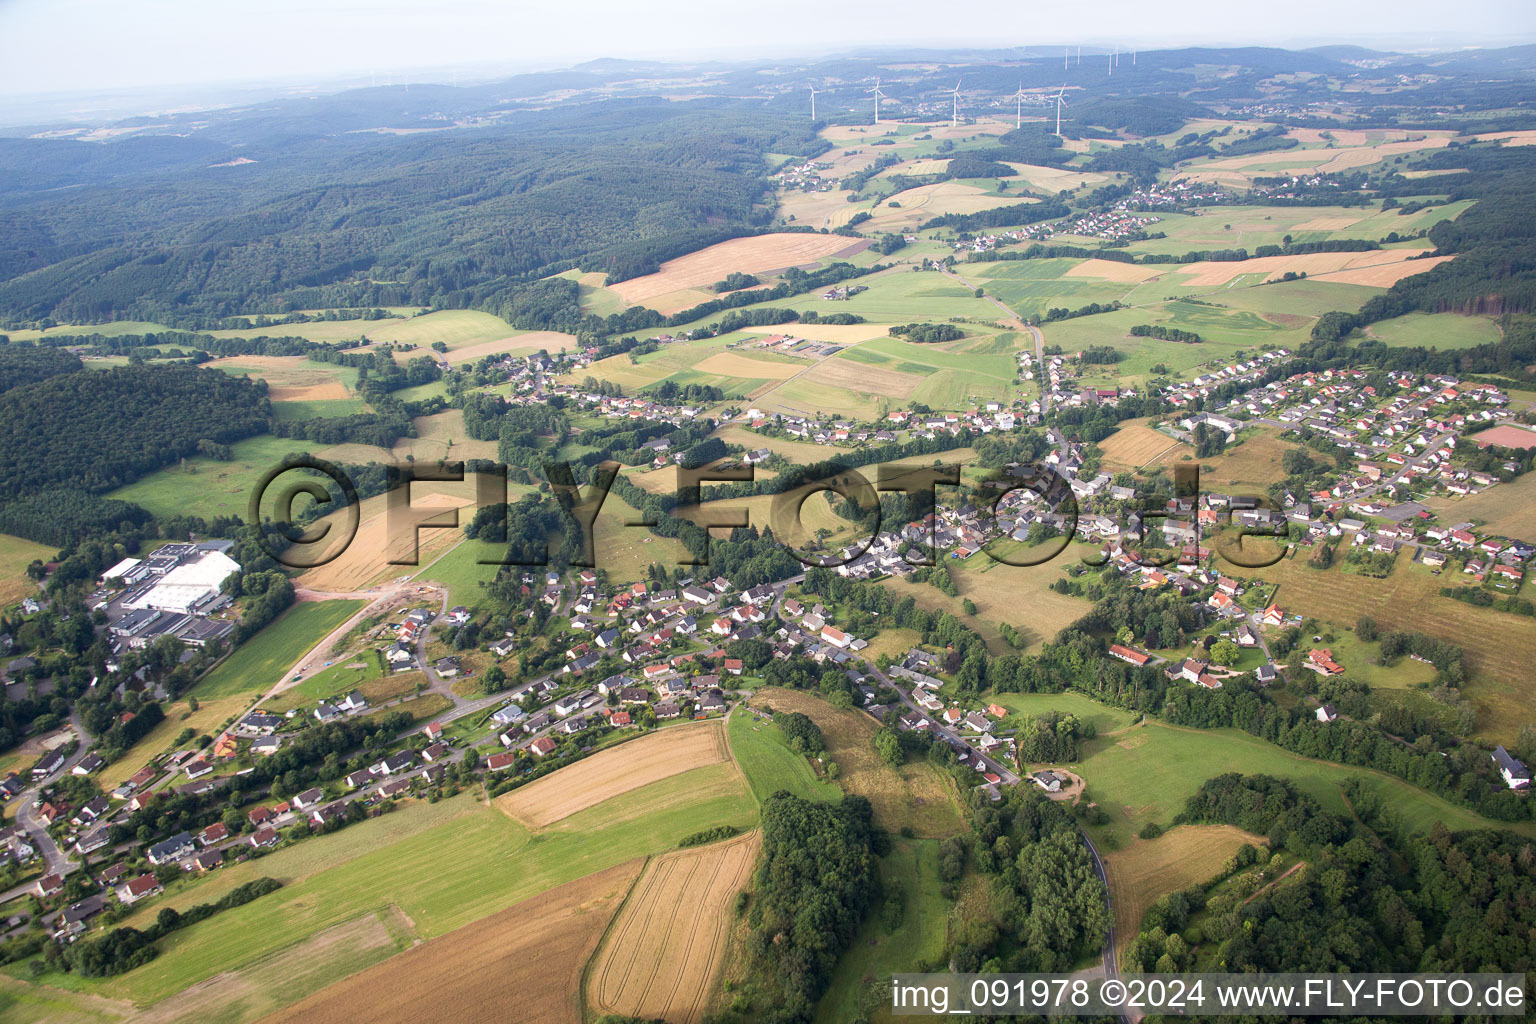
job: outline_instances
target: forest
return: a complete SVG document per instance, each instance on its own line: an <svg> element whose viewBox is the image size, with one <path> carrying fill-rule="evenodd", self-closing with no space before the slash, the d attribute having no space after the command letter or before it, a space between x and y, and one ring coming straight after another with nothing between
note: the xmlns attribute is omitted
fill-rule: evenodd
<svg viewBox="0 0 1536 1024"><path fill-rule="evenodd" d="M61 486L95 492L107 491L197 452L200 440L227 444L265 431L269 412L265 383L183 364L158 366L138 364L97 371L62 374L13 389L0 396L0 501Z"/></svg>
<svg viewBox="0 0 1536 1024"><path fill-rule="evenodd" d="M1207 781L1178 818L1181 822L1230 824L1267 837L1267 849L1240 860L1264 865L1281 852L1304 860L1304 870L1245 899L1229 886L1196 887L1159 900L1126 953L1127 970L1187 970L1195 968L1194 946L1215 946L1198 960L1231 971L1413 972L1530 971L1536 964L1536 948L1529 939L1536 926L1536 845L1512 833L1487 830L1452 834L1437 822L1427 834L1405 835L1373 794L1346 783L1354 816L1335 815L1282 779L1229 773Z"/></svg>
<svg viewBox="0 0 1536 1024"><path fill-rule="evenodd" d="M0 284L0 318L14 321L57 320L89 324L115 318L159 321L329 307L440 306L497 310L518 282L579 264L620 279L653 271L663 260L754 227L763 218L764 152L810 152L816 145L810 123L783 115L638 100L531 112L511 124L478 130L399 138L362 135L283 139L284 159L251 163L236 180L198 167L165 171L169 177L82 184L63 195L46 190L31 191L0 217L0 252L13 253ZM91 152L70 142L18 140L40 159L63 147L83 161Z"/></svg>

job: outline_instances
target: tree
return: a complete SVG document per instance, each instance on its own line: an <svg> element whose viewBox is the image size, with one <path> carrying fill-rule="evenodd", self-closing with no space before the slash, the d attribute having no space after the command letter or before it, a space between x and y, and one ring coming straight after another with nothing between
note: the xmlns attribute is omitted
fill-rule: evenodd
<svg viewBox="0 0 1536 1024"><path fill-rule="evenodd" d="M1239 656L1238 646L1229 638L1222 638L1212 646L1209 653L1212 661L1217 665L1230 666Z"/></svg>
<svg viewBox="0 0 1536 1024"><path fill-rule="evenodd" d="M874 738L874 745L876 750L887 763L894 767L899 767L904 761L904 755L898 731L890 726L886 726L877 731Z"/></svg>
<svg viewBox="0 0 1536 1024"><path fill-rule="evenodd" d="M1377 640L1379 635L1378 626L1374 619L1366 615L1361 615L1356 621L1356 635L1359 640L1369 642Z"/></svg>

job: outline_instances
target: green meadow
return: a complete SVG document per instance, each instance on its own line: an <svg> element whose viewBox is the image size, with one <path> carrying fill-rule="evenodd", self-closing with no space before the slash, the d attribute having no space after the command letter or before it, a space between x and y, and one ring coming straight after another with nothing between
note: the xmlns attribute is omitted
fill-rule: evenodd
<svg viewBox="0 0 1536 1024"><path fill-rule="evenodd" d="M670 850L685 835L720 824L749 829L758 817L755 803L743 785L699 787L708 793L695 800L651 799L654 787L678 788L669 778L566 818L555 827L535 834L495 808L479 805L467 794L450 802L426 810L439 823L388 842L391 819L421 811L419 804L336 833L331 864L296 880L288 869L286 849L249 864L247 874L290 880L282 890L178 931L160 943L161 955L149 964L110 980L89 980L50 972L41 979L44 983L149 1005L226 971L239 971L334 926L398 906L419 939L438 936L564 883L631 859ZM188 904L209 898L201 886L187 889L181 902ZM299 858L312 858L309 847L333 837L303 843L291 852ZM682 778L718 771L719 765L687 772ZM353 965L337 962L336 976L352 972ZM236 867L212 877L232 875Z"/></svg>
<svg viewBox="0 0 1536 1024"><path fill-rule="evenodd" d="M281 675L327 635L367 604L361 600L334 600L297 603L240 647L199 682L192 693L199 698L230 696L263 691L281 680Z"/></svg>
<svg viewBox="0 0 1536 1024"><path fill-rule="evenodd" d="M201 456L188 458L110 492L107 496L138 504L158 516L197 516L207 519L223 516L247 517L251 494L262 476L290 453L316 450L318 446L304 440L261 435L236 442L232 447L234 458L227 462Z"/></svg>
<svg viewBox="0 0 1536 1024"><path fill-rule="evenodd" d="M1205 780L1231 771L1287 778L1335 813L1349 813L1340 785L1345 778L1359 778L1410 831L1426 831L1437 819L1453 830L1501 826L1536 836L1536 825L1495 823L1385 773L1304 758L1236 729L1203 730L1180 727L1149 719L1145 724L1087 742L1080 763L1068 767L1084 776L1088 795L1109 815L1109 824L1094 827L1095 835L1104 837L1112 848L1127 844L1146 823L1155 822L1166 827Z"/></svg>
<svg viewBox="0 0 1536 1024"><path fill-rule="evenodd" d="M1412 313L1373 324L1366 330L1367 336L1393 347L1421 347L1445 349L1467 348L1480 345L1497 343L1500 337L1499 327L1491 318L1479 316L1467 316L1451 313Z"/></svg>
<svg viewBox="0 0 1536 1024"><path fill-rule="evenodd" d="M785 790L808 800L835 801L841 798L841 790L835 784L818 779L805 756L791 749L777 725L767 720L761 721L742 706L732 712L727 723L727 738L733 756L741 768L754 797L759 803L775 792Z"/></svg>

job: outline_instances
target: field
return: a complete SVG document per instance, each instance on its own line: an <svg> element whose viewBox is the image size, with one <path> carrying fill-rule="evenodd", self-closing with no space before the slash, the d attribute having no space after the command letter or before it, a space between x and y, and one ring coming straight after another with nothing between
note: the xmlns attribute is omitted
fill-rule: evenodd
<svg viewBox="0 0 1536 1024"><path fill-rule="evenodd" d="M535 836L507 815L478 804L468 795L434 804L409 802L396 812L217 873L143 909L152 916L164 905L186 906L213 898L242 881L268 874L288 882L281 891L179 931L161 943L161 956L146 966L112 979L92 980L51 973L40 979L47 984L149 1005L218 975L247 970L270 956L333 927L396 906L416 938L431 939L578 878L676 846L679 838L722 823L745 829L756 823L756 805L738 778L732 791L706 786L679 788L693 777L688 774L639 788L624 798L590 808ZM326 956L324 966L335 980L357 969L344 958Z"/></svg>
<svg viewBox="0 0 1536 1024"><path fill-rule="evenodd" d="M747 887L761 836L755 831L728 841L667 853L649 862L629 895L585 976L587 1000L598 1012L666 1020L672 1024L696 1024L702 1017L733 920L732 905L738 893Z"/></svg>
<svg viewBox="0 0 1536 1024"><path fill-rule="evenodd" d="M406 359L420 355L434 342L442 341L451 351L517 334L505 321L491 314L472 310L442 310L402 319L331 321L284 325L278 330L270 327L209 332L218 337L252 337L276 333L304 337L313 341L331 344L357 340L365 336L376 344L390 343L419 346L418 350L405 353ZM253 357L237 357L242 361L248 361Z"/></svg>
<svg viewBox="0 0 1536 1024"><path fill-rule="evenodd" d="M450 605L461 604L473 608L482 598L480 583L492 580L500 567L496 564L480 564L481 559L503 559L506 554L507 546L482 540L469 540L465 539L432 561L416 574L416 579L435 581L447 589Z"/></svg>
<svg viewBox="0 0 1536 1024"><path fill-rule="evenodd" d="M37 590L37 584L27 577L26 568L33 560L52 561L57 549L14 536L0 534L0 607L7 607L20 601Z"/></svg>
<svg viewBox="0 0 1536 1024"><path fill-rule="evenodd" d="M934 184L918 186L892 195L872 210L872 218L859 226L861 231L872 234L914 230L920 223L945 214L967 214L1036 200L1017 195L990 195L982 188L956 181L945 181ZM834 225L840 219L833 215ZM855 212L850 206L849 215Z"/></svg>
<svg viewBox="0 0 1536 1024"><path fill-rule="evenodd" d="M298 579L299 585L320 592L347 592L363 590L376 582L415 574L421 565L428 563L463 536L458 528L414 528L414 520L424 513L458 509L460 525L469 522L476 497L476 480L468 474L463 482L420 482L412 485L410 499L414 512L391 515L388 509L388 495L382 494L363 499L358 506L359 526L349 543L346 531L348 514L345 508L320 520L331 525L333 540L320 539L315 561L339 551L333 559L303 572ZM416 548L415 561L411 563L413 541Z"/></svg>
<svg viewBox="0 0 1536 1024"><path fill-rule="evenodd" d="M753 795L759 803L775 792L786 790L804 799L834 802L841 799L842 793L835 783L819 780L804 756L790 748L778 727L769 720L759 721L754 713L743 706L733 710L727 721L727 737L733 757L745 777Z"/></svg>
<svg viewBox="0 0 1536 1024"><path fill-rule="evenodd" d="M1086 742L1080 764L1066 766L1086 779L1088 799L1097 803L1110 818L1108 824L1091 828L1096 839L1103 838L1106 852L1130 846L1136 833L1149 821L1166 827L1205 780L1233 770L1287 778L1335 813L1348 813L1339 785L1347 778L1360 778L1411 831L1426 831L1436 819L1452 830L1492 826L1489 821L1387 774L1367 769L1338 765L1293 755L1268 742L1236 729L1198 730L1152 721ZM1517 829L1536 835L1536 825L1524 824Z"/></svg>
<svg viewBox="0 0 1536 1024"><path fill-rule="evenodd" d="M284 673L318 643L366 604L358 599L297 603L239 648L195 685L194 694L201 702L211 698L250 694L262 691L281 681Z"/></svg>
<svg viewBox="0 0 1536 1024"><path fill-rule="evenodd" d="M234 459L228 463L198 455L166 467L111 492L107 496L140 505L158 516L187 515L212 519L219 516L247 517L253 490L263 474L277 465L287 453L316 451L321 447L305 440L259 435L232 444Z"/></svg>
<svg viewBox="0 0 1536 1024"><path fill-rule="evenodd" d="M1067 259L1037 259L1039 260L968 263L961 268L967 279L975 278L984 285L988 293L1004 303L1017 314L1024 317L1040 314L1053 307L1075 308L1092 303L1107 303L1125 299L1134 286L1133 282L1110 280L1100 276L1066 276L1079 265L1079 261Z"/></svg>
<svg viewBox="0 0 1536 1024"><path fill-rule="evenodd" d="M1407 555L1401 557L1395 571L1386 579L1374 579L1334 569L1319 571L1306 566L1304 555L1291 557L1252 574L1280 586L1277 599L1283 608L1293 607L1338 626L1352 626L1361 614L1375 618L1383 631L1397 629L1416 630L1461 646L1466 652L1473 680L1462 688L1463 696L1472 701L1478 710L1482 736L1511 743L1520 721L1526 719L1532 700L1529 652L1536 649L1536 620L1440 597L1438 591L1443 582L1421 567L1409 565ZM1499 637L1496 643L1480 642L1483 637Z"/></svg>
<svg viewBox="0 0 1536 1024"><path fill-rule="evenodd" d="M1447 349L1497 343L1501 333L1491 318L1447 313L1438 314L1412 313L1376 323L1366 329L1367 335L1394 347L1420 346Z"/></svg>
<svg viewBox="0 0 1536 1024"><path fill-rule="evenodd" d="M725 741L723 724L717 720L698 724L688 723L665 728L598 753L496 799L496 807L514 819L533 828L543 828L583 810L646 785L695 769L728 761L731 755Z"/></svg>
<svg viewBox="0 0 1536 1024"><path fill-rule="evenodd" d="M1110 885L1118 946L1122 951L1139 933L1141 919L1156 900L1166 894L1206 882L1221 873L1224 862L1246 843L1261 848L1268 840L1227 825L1180 825L1152 840L1136 840L1129 847L1107 853L1103 858Z"/></svg>
<svg viewBox="0 0 1536 1024"><path fill-rule="evenodd" d="M1536 446L1536 432L1513 425L1501 425L1473 435L1473 439L1482 447L1491 444L1514 449L1528 449Z"/></svg>
<svg viewBox="0 0 1536 1024"><path fill-rule="evenodd" d="M906 825L921 837L947 837L963 830L957 802L946 780L926 760L905 765L898 771L880 759L873 748L873 736L880 726L871 718L860 711L836 709L817 697L800 691L766 687L753 696L752 705L807 714L821 728L827 745L826 757L840 766L838 782L844 792L866 797L872 805L876 824L894 833Z"/></svg>
<svg viewBox="0 0 1536 1024"><path fill-rule="evenodd" d="M994 693L989 699L1020 715L1037 716L1050 710L1073 715L1083 724L1092 724L1099 736L1121 731L1131 726L1140 716L1100 702L1075 691L1066 691L1059 693ZM1004 727L1015 728L1019 725L1017 720L1010 716L1004 723Z"/></svg>
<svg viewBox="0 0 1536 1024"><path fill-rule="evenodd" d="M1106 471L1112 472L1122 469L1134 469L1154 461L1166 463L1188 448L1183 443L1141 424L1122 425L1116 432L1098 444L1104 453L1103 464Z"/></svg>
<svg viewBox="0 0 1536 1024"><path fill-rule="evenodd" d="M628 305L645 304L664 313L675 312L703 300L691 295L680 295L672 301L657 301L676 293L694 290L707 297L713 294L706 289L732 272L757 274L815 263L862 244L840 236L805 233L775 233L732 239L664 263L658 272L608 286Z"/></svg>
<svg viewBox="0 0 1536 1024"><path fill-rule="evenodd" d="M939 841L893 837L892 853L877 862L883 885L899 885L904 889L905 901L902 923L894 933L885 930L878 911L871 912L849 947L838 960L829 985L814 1018L816 1024L834 1024L859 1019L881 1022L897 1020L870 989L878 981L888 981L893 973L940 967L946 938L949 903L939 894Z"/></svg>
<svg viewBox="0 0 1536 1024"><path fill-rule="evenodd" d="M1282 461L1285 452L1297 449L1297 445L1283 440L1267 430L1249 436L1235 447L1230 445L1220 454L1201 460L1201 486L1228 490L1250 488L1246 493L1262 495L1270 484L1280 481L1285 477Z"/></svg>
<svg viewBox="0 0 1536 1024"><path fill-rule="evenodd" d="M518 1021L580 1024L582 1015L577 994L584 965L633 885L642 862L636 860L584 877L411 949L376 966L333 985L270 1018L273 1024L347 1024L409 1020L423 1024L446 1024L483 1017L490 1012L514 1013ZM444 985L446 979L474 980L474 984Z"/></svg>
<svg viewBox="0 0 1536 1024"><path fill-rule="evenodd" d="M1344 280L1348 283L1362 283L1386 288L1402 277L1429 271L1441 258L1411 260L1407 257L1418 255L1420 250L1388 249L1363 252L1328 252L1283 256L1256 257L1241 261L1205 261L1178 265L1169 282L1187 286L1221 286L1246 275L1262 275L1256 280L1276 280L1286 272L1307 273L1309 277L1323 276L1325 280L1339 280L1336 273L1367 268L1382 279Z"/></svg>
<svg viewBox="0 0 1536 1024"><path fill-rule="evenodd" d="M169 753L176 749L175 739L186 729L192 729L196 735L216 736L227 720L244 709L249 703L249 697L244 695L228 696L208 699L198 690L199 707L193 712L184 699L166 704L164 720L125 752L122 757L102 768L94 778L104 792L109 792L159 755Z"/></svg>
<svg viewBox="0 0 1536 1024"><path fill-rule="evenodd" d="M949 566L960 593L960 599L949 597L930 585L899 581L882 583L900 597L911 595L922 609L947 611L968 622L987 642L994 655L1011 651L998 636L992 623L1007 623L1017 630L1030 650L1054 638L1060 630L1090 610L1086 600L1052 591L1048 587L1072 561L1094 552L1092 546L1074 543L1060 554L1035 565L1013 565L995 561L984 550L961 563L947 558L942 564ZM988 549L1016 561L1044 558L1059 544L1057 540L1039 548L1021 551L1017 542L1001 539ZM961 601L965 598L975 603L978 613L975 618L966 618Z"/></svg>
<svg viewBox="0 0 1536 1024"><path fill-rule="evenodd" d="M1442 515L1456 521L1469 520L1482 523L1488 532L1528 540L1536 540L1536 528L1532 522L1531 510L1536 507L1536 474L1524 474L1511 483L1498 485L1473 495L1461 498L1435 498L1428 503L1441 511Z"/></svg>

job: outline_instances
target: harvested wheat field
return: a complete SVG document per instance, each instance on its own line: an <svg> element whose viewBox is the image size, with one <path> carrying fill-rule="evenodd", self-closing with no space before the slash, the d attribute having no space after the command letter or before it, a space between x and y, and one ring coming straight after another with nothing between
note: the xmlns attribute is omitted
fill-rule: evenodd
<svg viewBox="0 0 1536 1024"><path fill-rule="evenodd" d="M729 841L669 853L653 859L646 867L596 955L586 979L587 1003L599 1013L666 1021L670 1024L695 1024L703 1015L734 919L732 905L736 895L746 887L759 849L760 835L757 830Z"/></svg>
<svg viewBox="0 0 1536 1024"><path fill-rule="evenodd" d="M650 300L684 289L706 288L733 272L760 273L811 264L851 249L867 247L867 240L852 240L844 236L785 232L732 239L664 263L658 272L609 286L628 304L648 304Z"/></svg>
<svg viewBox="0 0 1536 1024"><path fill-rule="evenodd" d="M1103 462L1106 470L1134 469L1158 460L1161 455L1164 461L1174 452L1187 449L1186 445L1144 425L1134 424L1123 426L1108 438L1098 443L1104 454Z"/></svg>
<svg viewBox="0 0 1536 1024"><path fill-rule="evenodd" d="M1427 272L1440 264L1455 258L1454 254L1416 260L1385 263L1343 270L1338 272L1310 275L1329 282L1361 285L1383 288L1388 288L1405 278Z"/></svg>
<svg viewBox="0 0 1536 1024"><path fill-rule="evenodd" d="M417 1024L462 1024L473 1021L514 1020L528 1024L578 1023L583 1019L579 991L582 970L639 872L643 862L638 859L577 880L406 951L378 965L335 984L266 1019L269 1024L387 1024L407 1020Z"/></svg>
<svg viewBox="0 0 1536 1024"><path fill-rule="evenodd" d="M788 334L795 338L839 344L850 344L889 336L888 326L876 323L852 324L851 325L794 323L786 325L764 328L746 328L746 333L760 335Z"/></svg>
<svg viewBox="0 0 1536 1024"><path fill-rule="evenodd" d="M309 385L269 386L268 397L272 402L289 401L345 400L351 396L344 384L337 379L327 382Z"/></svg>
<svg viewBox="0 0 1536 1024"><path fill-rule="evenodd" d="M1018 195L1008 196L988 195L983 189L953 181L945 181L934 184L915 187L895 194L872 211L872 219L860 228L869 232L909 230L934 217L947 213L966 214L1037 200ZM849 210L850 216L858 210Z"/></svg>
<svg viewBox="0 0 1536 1024"><path fill-rule="evenodd" d="M1536 130L1516 130L1518 131L1482 133L1473 137L1476 141L1502 141L1507 146L1523 146L1536 145Z"/></svg>
<svg viewBox="0 0 1536 1024"><path fill-rule="evenodd" d="M1135 840L1128 847L1103 854L1103 859L1110 886L1118 945L1122 951L1138 933L1141 920L1148 909L1162 896L1209 880L1220 874L1225 861L1246 843L1263 846L1266 839L1227 825L1179 825L1153 840Z"/></svg>
<svg viewBox="0 0 1536 1024"><path fill-rule="evenodd" d="M1335 216L1333 217L1318 217L1296 224L1292 230L1297 231L1332 231L1347 228L1363 219L1363 216Z"/></svg>
<svg viewBox="0 0 1536 1024"><path fill-rule="evenodd" d="M339 366L314 362L303 356L276 356L242 355L210 360L203 366L267 381L271 388L300 389L338 382L342 370ZM348 397L344 387L339 395L318 395L306 397Z"/></svg>
<svg viewBox="0 0 1536 1024"><path fill-rule="evenodd" d="M1015 171L1018 178L1037 188L1054 193L1063 189L1072 189L1081 185L1096 186L1107 180L1107 176L1099 173L1083 171L1072 168L1056 168L1009 161L1003 161Z"/></svg>
<svg viewBox="0 0 1536 1024"><path fill-rule="evenodd" d="M894 833L904 826L911 827L918 838L944 838L964 830L951 781L924 759L905 764L898 770L883 760L875 751L872 739L880 726L861 711L836 709L818 696L805 691L769 687L759 690L750 701L753 706L808 715L822 731L827 747L825 756L839 765L840 773L836 783L847 793L863 796L871 802L875 824Z"/></svg>
<svg viewBox="0 0 1536 1024"><path fill-rule="evenodd" d="M1398 271L1397 265L1426 250L1391 249L1362 252L1329 252L1284 256L1257 257L1241 261L1201 261L1179 267L1180 284L1195 286L1221 286L1242 275L1263 273L1267 280L1276 280L1286 272L1307 273L1311 278L1356 269L1375 271L1390 268L1389 272L1404 277L1427 270L1433 264L1429 259L1411 261L1405 271ZM1330 275L1327 280L1343 280ZM1363 280L1350 283L1368 283Z"/></svg>
<svg viewBox="0 0 1536 1024"><path fill-rule="evenodd" d="M925 379L918 375L838 358L831 358L818 363L803 376L805 380L847 390L905 400Z"/></svg>
<svg viewBox="0 0 1536 1024"><path fill-rule="evenodd" d="M1088 259L1071 268L1062 276L1068 278L1093 278L1119 282L1140 283L1157 277L1164 273L1163 269L1108 260Z"/></svg>
<svg viewBox="0 0 1536 1024"><path fill-rule="evenodd" d="M734 352L717 352L694 365L693 369L701 372L733 377L752 378L766 378L774 380L788 379L803 371L810 364L803 362L781 362L755 358L746 354Z"/></svg>
<svg viewBox="0 0 1536 1024"><path fill-rule="evenodd" d="M363 589L380 578L412 574L450 546L464 539L460 529L423 529L415 532L411 518L402 512L392 525L385 494L362 500L359 507L359 526L355 537L335 559L304 572L295 582L306 589L325 592L348 592ZM465 482L422 482L412 485L411 503L418 511L411 516L465 508L474 504L475 476L467 474ZM322 553L329 553L345 541L346 513L342 511L325 517L320 521L331 525L336 541L325 545ZM417 564L391 564L391 560L409 559L413 535L418 539ZM459 513L460 525L468 521L469 513Z"/></svg>
<svg viewBox="0 0 1536 1024"><path fill-rule="evenodd" d="M510 817L536 828L547 826L580 811L653 782L730 759L721 719L669 727L605 750L495 799L496 806Z"/></svg>
<svg viewBox="0 0 1536 1024"><path fill-rule="evenodd" d="M555 331L533 331L493 341L484 342L452 350L446 357L457 366L468 361L504 353L533 354L540 350L551 352L564 351L575 346L578 340L575 336ZM419 352L401 353L406 357L415 357Z"/></svg>

